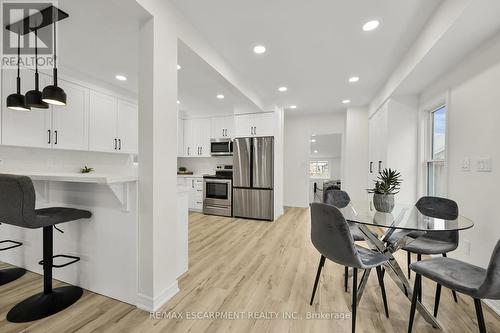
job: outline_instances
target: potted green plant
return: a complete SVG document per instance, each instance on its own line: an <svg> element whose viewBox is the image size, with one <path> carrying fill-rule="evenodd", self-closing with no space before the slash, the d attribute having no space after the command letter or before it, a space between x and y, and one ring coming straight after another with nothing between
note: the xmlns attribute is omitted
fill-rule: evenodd
<svg viewBox="0 0 500 333"><path fill-rule="evenodd" d="M373 193L373 200L374 206L377 211L388 213L392 211L394 207L395 202L394 197L395 194L399 193L401 182L402 184L401 174L397 170L387 169L387 168L381 171L375 181L374 179L374 188L368 189L368 193Z"/></svg>

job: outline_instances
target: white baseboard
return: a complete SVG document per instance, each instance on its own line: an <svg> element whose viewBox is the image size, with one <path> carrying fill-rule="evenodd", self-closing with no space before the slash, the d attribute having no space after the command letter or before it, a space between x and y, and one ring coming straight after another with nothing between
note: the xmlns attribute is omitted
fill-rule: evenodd
<svg viewBox="0 0 500 333"><path fill-rule="evenodd" d="M170 300L173 296L179 292L178 283L176 280L172 285L163 290L158 296L153 299L152 297L148 296L138 293L138 300L136 306L140 309L150 312L156 311L162 306Z"/></svg>
<svg viewBox="0 0 500 333"><path fill-rule="evenodd" d="M500 300L484 300L483 302L492 310L498 315L500 316Z"/></svg>

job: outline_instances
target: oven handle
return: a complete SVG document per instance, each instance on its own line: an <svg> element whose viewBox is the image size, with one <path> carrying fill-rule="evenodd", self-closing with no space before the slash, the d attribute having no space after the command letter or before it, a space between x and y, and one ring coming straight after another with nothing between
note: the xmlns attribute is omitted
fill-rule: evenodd
<svg viewBox="0 0 500 333"><path fill-rule="evenodd" d="M232 181L231 180L223 179L204 179L205 184L206 183L208 182L219 183L225 183L229 185L231 185Z"/></svg>

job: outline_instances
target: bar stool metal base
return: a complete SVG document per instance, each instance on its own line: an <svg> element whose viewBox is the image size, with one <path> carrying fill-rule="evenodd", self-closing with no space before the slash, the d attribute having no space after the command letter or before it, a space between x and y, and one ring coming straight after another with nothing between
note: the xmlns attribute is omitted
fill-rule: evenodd
<svg viewBox="0 0 500 333"><path fill-rule="evenodd" d="M45 294L43 292L32 296L26 299L12 308L7 315L7 321L15 323L20 323L33 321L45 318L50 316L67 308L80 299L83 293L83 289L75 286L67 286L53 289L51 293Z"/></svg>
<svg viewBox="0 0 500 333"><path fill-rule="evenodd" d="M10 268L12 269L8 269L0 270L0 286L7 284L14 281L23 276L26 272L26 270L22 268Z"/></svg>

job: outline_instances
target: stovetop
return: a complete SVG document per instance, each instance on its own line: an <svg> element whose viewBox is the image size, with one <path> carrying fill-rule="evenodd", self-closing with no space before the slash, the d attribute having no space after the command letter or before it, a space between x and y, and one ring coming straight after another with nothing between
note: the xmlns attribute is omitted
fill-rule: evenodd
<svg viewBox="0 0 500 333"><path fill-rule="evenodd" d="M231 170L218 170L215 175L204 175L203 178L208 179L232 179L233 173L233 171Z"/></svg>

